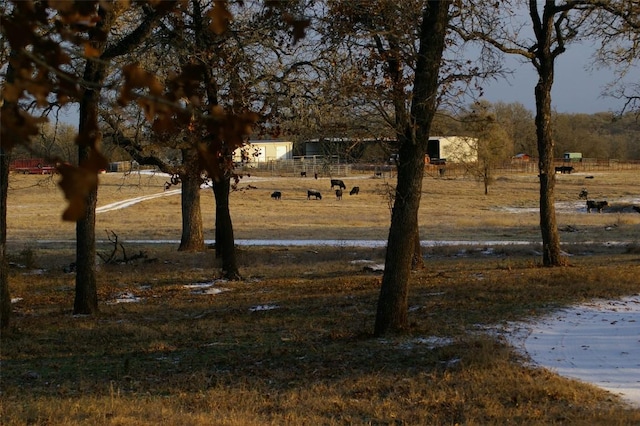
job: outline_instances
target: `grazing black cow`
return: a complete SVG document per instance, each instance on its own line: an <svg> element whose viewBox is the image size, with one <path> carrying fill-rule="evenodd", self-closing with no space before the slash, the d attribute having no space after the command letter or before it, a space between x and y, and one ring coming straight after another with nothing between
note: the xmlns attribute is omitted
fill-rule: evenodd
<svg viewBox="0 0 640 426"><path fill-rule="evenodd" d="M358 186L354 186L350 192L349 194L351 195L355 195L359 194L359 190L360 190Z"/></svg>
<svg viewBox="0 0 640 426"><path fill-rule="evenodd" d="M639 213L640 213L640 207L638 206L633 206L633 210L634 210Z"/></svg>
<svg viewBox="0 0 640 426"><path fill-rule="evenodd" d="M334 186L338 186L341 189L346 189L346 186L342 180L335 179L331 179L331 188L332 190Z"/></svg>
<svg viewBox="0 0 640 426"><path fill-rule="evenodd" d="M605 206L606 207L609 205L607 201L601 201L587 200L587 212L590 213L592 209L596 209L600 214Z"/></svg>
<svg viewBox="0 0 640 426"><path fill-rule="evenodd" d="M314 196L316 200L320 199L321 201L322 197L322 196L320 192L315 190L308 190L307 193L307 199L311 199L312 196Z"/></svg>
<svg viewBox="0 0 640 426"><path fill-rule="evenodd" d="M314 173L314 177L317 181L318 177L318 173Z"/></svg>
<svg viewBox="0 0 640 426"><path fill-rule="evenodd" d="M300 174L301 177L306 177L307 175L306 171L301 171Z"/></svg>
<svg viewBox="0 0 640 426"><path fill-rule="evenodd" d="M280 200L282 196L282 193L279 191L275 191L271 194L271 198L273 198L275 200Z"/></svg>
<svg viewBox="0 0 640 426"><path fill-rule="evenodd" d="M339 201L340 200L342 199L343 191L341 189L337 189L336 191L335 189L336 197Z"/></svg>
<svg viewBox="0 0 640 426"><path fill-rule="evenodd" d="M570 174L573 172L574 168L571 166L559 166L554 168L556 173L566 174Z"/></svg>
<svg viewBox="0 0 640 426"><path fill-rule="evenodd" d="M579 198L587 200L588 198L588 192L586 188L583 188L579 194Z"/></svg>

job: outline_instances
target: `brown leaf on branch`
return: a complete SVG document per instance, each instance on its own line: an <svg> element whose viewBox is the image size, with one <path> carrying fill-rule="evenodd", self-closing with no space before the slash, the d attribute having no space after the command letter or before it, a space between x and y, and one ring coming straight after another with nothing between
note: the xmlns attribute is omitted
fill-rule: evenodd
<svg viewBox="0 0 640 426"><path fill-rule="evenodd" d="M215 180L220 180L226 172L230 171L233 167L232 155L235 149L239 148L244 144L245 140L252 132L255 125L261 116L253 112L246 112L239 114L227 114L221 106L214 106L210 111L210 115L211 119L207 122L207 129L210 133L197 146L201 168L207 171L210 177Z"/></svg>
<svg viewBox="0 0 640 426"><path fill-rule="evenodd" d="M63 212L62 219L66 221L76 221L82 218L85 213L87 197L89 193L97 187L98 181L96 173L82 167L76 167L69 164L62 164L58 166L58 170L62 178L58 183L68 201L68 208Z"/></svg>
<svg viewBox="0 0 640 426"><path fill-rule="evenodd" d="M122 70L125 81L123 85L118 99L118 103L123 106L127 105L132 100L136 97L132 92L133 90L141 88L148 88L150 94L154 96L160 96L164 88L161 82L154 75L140 67L138 63L134 63L123 66Z"/></svg>
<svg viewBox="0 0 640 426"><path fill-rule="evenodd" d="M295 44L301 39L305 37L305 32L306 28L310 25L311 21L308 19L297 19L288 13L283 16L283 20L292 28L293 43Z"/></svg>
<svg viewBox="0 0 640 426"><path fill-rule="evenodd" d="M100 51L87 42L88 43L84 43L84 54L86 57L93 58L98 58L100 55Z"/></svg>
<svg viewBox="0 0 640 426"><path fill-rule="evenodd" d="M17 105L5 105L0 116L0 146L5 150L9 151L15 146L21 144L25 144L31 137L39 134L39 128L40 124L48 120L43 117L34 117L17 107Z"/></svg>
<svg viewBox="0 0 640 426"><path fill-rule="evenodd" d="M208 16L211 20L209 27L211 31L218 35L222 34L227 30L229 23L233 20L233 16L227 7L227 0L215 0L214 3L214 7L208 12Z"/></svg>

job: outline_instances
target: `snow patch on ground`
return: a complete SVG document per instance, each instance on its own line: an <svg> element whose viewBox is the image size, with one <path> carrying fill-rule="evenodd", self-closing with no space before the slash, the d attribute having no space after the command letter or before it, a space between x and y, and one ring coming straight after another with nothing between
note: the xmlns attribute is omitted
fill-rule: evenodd
<svg viewBox="0 0 640 426"><path fill-rule="evenodd" d="M531 322L507 324L504 329L498 332L513 346L529 358L532 364L549 369L560 375L590 383L617 394L634 406L640 408L640 294L617 300L596 300L589 303L560 310L539 320Z"/></svg>
<svg viewBox="0 0 640 426"><path fill-rule="evenodd" d="M258 305L250 308L249 309L250 312L255 312L272 310L280 308L278 305Z"/></svg>
<svg viewBox="0 0 640 426"><path fill-rule="evenodd" d="M226 291L231 291L227 288L217 287L213 287L221 281L220 279L219 281L215 281L183 285L183 288L190 289L192 294L209 295L216 295Z"/></svg>
<svg viewBox="0 0 640 426"><path fill-rule="evenodd" d="M120 294L113 299L105 303L109 304L132 303L137 303L141 301L143 299L130 292L125 292Z"/></svg>

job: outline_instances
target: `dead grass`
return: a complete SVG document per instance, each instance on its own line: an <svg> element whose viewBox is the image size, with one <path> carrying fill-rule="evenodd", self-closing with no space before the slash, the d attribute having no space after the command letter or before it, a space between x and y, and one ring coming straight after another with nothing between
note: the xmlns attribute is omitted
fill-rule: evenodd
<svg viewBox="0 0 640 426"><path fill-rule="evenodd" d="M354 175L343 178L348 188L358 185L361 189L360 196L345 195L341 201L336 200L326 177L318 179L286 176L256 175L242 179L237 190L231 194L231 213L237 239L387 239L390 219L388 187L395 182L364 175ZM486 197L479 183L466 179L425 179L420 214L421 236L426 240L505 239L539 241L538 190L536 176L512 174L498 178ZM640 215L632 211L616 212L615 205L630 204L629 199L638 199L637 169L613 173L599 172L593 180L576 175L559 175L556 191L558 224L560 228L572 227L581 232L563 234L562 241L575 242L590 240L599 241L622 238L626 241L640 240ZM74 241L76 227L59 219L66 205L53 177L11 175L8 205L8 240L18 242L47 239ZM98 214L96 225L99 238L106 237L102 230L113 231L126 240L153 239L179 240L181 233L180 196L176 194L140 202L127 208ZM101 176L98 204L99 208L114 202L163 192L164 176L106 174ZM214 202L211 190L203 190L201 203L206 239L213 239ZM607 199L612 206L602 214L586 214L583 201L577 195L584 186L595 199ZM323 194L323 200L306 200L307 188L319 189ZM283 192L283 198L280 202L269 199L274 189Z"/></svg>
<svg viewBox="0 0 640 426"><path fill-rule="evenodd" d="M382 261L381 249L321 248L242 248L244 282L215 282L218 294L203 294L201 289L184 286L212 281L212 253L193 255L175 252L170 246L145 246L156 262L103 266L99 275L101 313L96 317L72 317L73 275L61 272L63 261L43 255L37 260L51 268L44 272L12 268L11 279L12 295L23 299L13 305L16 313L11 330L2 337L2 424L31 424L387 424L549 424L553 423L628 424L640 422L640 411L627 409L605 391L524 366L521 357L504 343L483 332L485 327L542 315L559 306L598 297L615 297L636 292L640 268L637 255L616 253L606 257L584 256L573 260L573 267L546 269L533 265L528 257L513 253L487 255L474 248L453 254L433 249L427 258L427 268L412 277L410 297L411 332L406 336L390 339L371 338L380 275L365 272L359 260ZM120 295L130 293L142 299L137 303L112 303Z"/></svg>
<svg viewBox="0 0 640 426"><path fill-rule="evenodd" d="M101 265L98 276L101 313L95 317L72 317L74 275L62 271L73 259L73 231L56 225L64 205L54 185L38 187L37 203L26 187L30 177L12 177L9 224L11 268L10 284L15 314L11 329L2 336L1 424L110 425L219 425L467 424L640 424L640 410L631 410L606 391L527 366L519 354L485 329L542 315L555 308L596 298L614 298L639 292L638 222L632 215L559 213L561 227L569 223L578 230L561 233L571 255L569 268L540 268L537 244L523 246L439 245L425 248L426 268L412 275L409 299L411 328L407 336L379 340L371 337L381 274L365 272L363 260L381 264L385 250L347 247L238 247L244 281L214 283L217 294L204 294L203 289L184 286L215 281L218 266L212 253L177 253L173 244L127 244L128 252L146 251L149 260L117 265ZM389 211L377 178L346 179L349 188L357 181L362 194L337 201L328 192L322 201L307 201L305 191L312 179L282 178L251 183L258 188L232 193L232 213L238 238L387 238ZM496 207L535 207L536 187L529 176L512 176L498 181L487 198L475 182L434 180L424 186L423 239L537 239L537 216L519 213L496 218ZM179 238L180 219L176 196L149 201L98 216L98 229L112 229L125 239ZM105 175L114 182L101 187L99 206L140 194L159 192L162 188L145 185L120 187L118 177ZM610 201L633 192L634 174L605 186ZM557 191L568 200L582 180L565 189L563 175ZM212 196L202 204L206 223L212 223ZM587 243L605 239L631 241L618 246ZM141 298L137 303L113 303L122 294ZM64 239L70 243L37 244L35 239ZM270 190L283 190L282 202L269 199ZM37 213L20 207L30 203L42 207ZM160 185L163 179L142 181ZM618 226L606 231L609 222Z"/></svg>

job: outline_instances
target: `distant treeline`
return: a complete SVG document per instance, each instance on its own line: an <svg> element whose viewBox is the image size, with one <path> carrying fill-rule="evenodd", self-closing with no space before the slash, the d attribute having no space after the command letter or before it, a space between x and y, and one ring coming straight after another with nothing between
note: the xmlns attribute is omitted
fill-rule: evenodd
<svg viewBox="0 0 640 426"><path fill-rule="evenodd" d="M564 152L579 152L587 158L630 160L640 160L640 118L632 112L621 116L610 113L604 113L585 114L554 113L552 122L555 145L555 158L562 158ZM501 124L513 141L512 154L524 153L537 157L537 145L535 133L534 114L519 103L493 103L490 108L497 122ZM468 126L464 115L454 116L443 114L434 122L432 134L467 134Z"/></svg>

